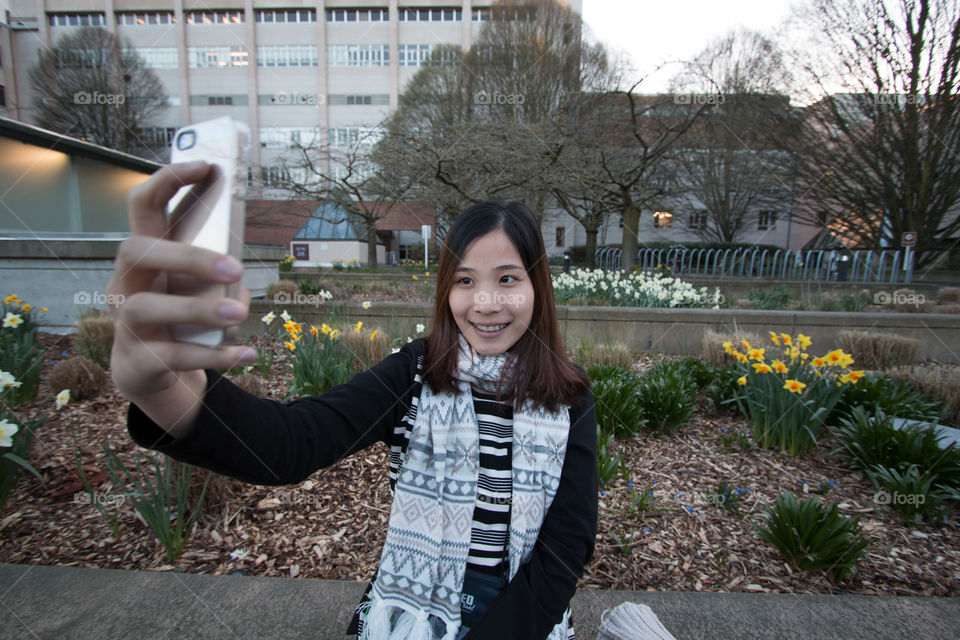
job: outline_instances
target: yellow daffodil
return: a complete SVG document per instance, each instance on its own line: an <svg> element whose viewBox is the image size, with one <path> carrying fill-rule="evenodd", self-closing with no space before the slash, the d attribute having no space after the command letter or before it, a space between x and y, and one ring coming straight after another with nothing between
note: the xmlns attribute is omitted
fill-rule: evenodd
<svg viewBox="0 0 960 640"><path fill-rule="evenodd" d="M295 342L289 340L284 342L284 346L289 350L291 351L295 351L296 347L296 346Z"/></svg>
<svg viewBox="0 0 960 640"><path fill-rule="evenodd" d="M315 325L311 325L310 333L315 336L319 333L317 328Z"/></svg>
<svg viewBox="0 0 960 640"><path fill-rule="evenodd" d="M745 354L739 353L735 353L736 357L739 362L744 363L744 364L748 362L748 358Z"/></svg>
<svg viewBox="0 0 960 640"><path fill-rule="evenodd" d="M769 331L770 337L772 342L776 345L780 345L780 340L778 335L773 331Z"/></svg>
<svg viewBox="0 0 960 640"><path fill-rule="evenodd" d="M371 341L375 340L378 335L378 331L376 330L374 330L371 335L370 338Z"/></svg>
<svg viewBox="0 0 960 640"><path fill-rule="evenodd" d="M801 350L805 350L811 345L812 341L809 336L807 336L801 333L802 334L798 334L797 339Z"/></svg>
<svg viewBox="0 0 960 640"><path fill-rule="evenodd" d="M784 373L788 371L788 367L781 361L779 359L772 361L772 369L778 373Z"/></svg>
<svg viewBox="0 0 960 640"><path fill-rule="evenodd" d="M841 349L837 349L830 352L824 357L828 364L833 365L841 366L840 364L843 359L844 354Z"/></svg>
<svg viewBox="0 0 960 640"><path fill-rule="evenodd" d="M745 339L743 339L741 343L742 348L746 350L750 350L752 348L749 342Z"/></svg>
<svg viewBox="0 0 960 640"><path fill-rule="evenodd" d="M825 358L821 357L814 357L811 362L812 366L819 368L826 366L826 362Z"/></svg>
<svg viewBox="0 0 960 640"><path fill-rule="evenodd" d="M415 275L413 275L412 278L414 280L418 280L418 277Z"/></svg>
<svg viewBox="0 0 960 640"><path fill-rule="evenodd" d="M48 310L48 308L46 307L42 307L41 309L41 313L46 313Z"/></svg>
<svg viewBox="0 0 960 640"><path fill-rule="evenodd" d="M18 299L18 295L16 294L9 294L4 300L4 304L9 304L13 302Z"/></svg>
<svg viewBox="0 0 960 640"><path fill-rule="evenodd" d="M725 341L722 346L726 353L732 353L733 348L731 343L729 341Z"/></svg>
<svg viewBox="0 0 960 640"><path fill-rule="evenodd" d="M789 380L789 379L785 381L783 388L787 390L798 394L802 393L802 390L807 386L806 384L796 380Z"/></svg>
<svg viewBox="0 0 960 640"><path fill-rule="evenodd" d="M741 376L737 381L738 385L743 386L747 385L747 377L745 376Z"/></svg>
<svg viewBox="0 0 960 640"><path fill-rule="evenodd" d="M363 323L362 321L358 321L355 326L354 330L356 333L360 333L362 328Z"/></svg>
<svg viewBox="0 0 960 640"><path fill-rule="evenodd" d="M865 372L861 370L856 371L851 371L847 373L840 378L840 383L849 383L856 384L859 380L863 378Z"/></svg>
<svg viewBox="0 0 960 640"><path fill-rule="evenodd" d="M758 363L753 363L753 367L756 373L761 374L768 373L772 372L772 368L768 365L764 363Z"/></svg>
<svg viewBox="0 0 960 640"><path fill-rule="evenodd" d="M32 308L32 305L28 304L23 304L22 306L22 310L25 312L29 312Z"/></svg>
<svg viewBox="0 0 960 640"><path fill-rule="evenodd" d="M781 337L783 345L786 346L792 346L792 340L791 336L785 333L781 333Z"/></svg>
<svg viewBox="0 0 960 640"><path fill-rule="evenodd" d="M330 331L329 337L332 339L336 339L339 335L339 330L335 329L334 329Z"/></svg>
<svg viewBox="0 0 960 640"><path fill-rule="evenodd" d="M325 323L323 323L321 327L321 333L324 335L329 335L332 331L330 327Z"/></svg>
<svg viewBox="0 0 960 640"><path fill-rule="evenodd" d="M765 349L761 348L752 348L749 353L749 358L755 360L762 361L764 358Z"/></svg>

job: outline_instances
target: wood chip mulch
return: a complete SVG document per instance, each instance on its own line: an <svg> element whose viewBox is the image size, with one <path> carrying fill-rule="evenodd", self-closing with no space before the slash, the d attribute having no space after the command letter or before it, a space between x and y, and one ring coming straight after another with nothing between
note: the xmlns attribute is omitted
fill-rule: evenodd
<svg viewBox="0 0 960 640"><path fill-rule="evenodd" d="M897 513L874 502L874 488L837 458L827 456L831 442L802 457L754 448L745 452L724 446L722 435L747 430L744 420L713 411L705 398L692 421L673 434L658 438L646 435L615 444L629 467L630 483L621 479L602 489L596 551L578 587L585 589L770 592L926 596L960 596L960 533L955 514L947 524L905 525ZM129 467L140 450L127 435L125 425L127 404L109 383L96 399L72 402L58 412L54 410L54 391L42 385L38 401L17 408L22 415L45 410L51 416L39 430L27 457L44 477L46 489L32 476L24 473L0 516L0 562L200 573L361 580L372 578L384 541L390 504L386 448L380 444L316 473L298 486L260 487L202 472L196 482L211 478L204 510L177 563L169 563L162 549L128 501L111 501L103 445L109 445ZM774 549L756 537L752 527L781 489L813 494L839 504L840 513L859 518L869 546L854 575L837 585L824 574L792 570ZM77 457L108 511L119 519L119 533L116 537L86 494L76 472ZM709 498L721 481L741 490L738 514L717 507ZM44 376L55 362L72 353L71 337L43 335L48 351ZM270 380L264 382L264 395L281 401L287 389L283 362L275 362ZM645 511L631 508L631 493L653 491L652 505Z"/></svg>

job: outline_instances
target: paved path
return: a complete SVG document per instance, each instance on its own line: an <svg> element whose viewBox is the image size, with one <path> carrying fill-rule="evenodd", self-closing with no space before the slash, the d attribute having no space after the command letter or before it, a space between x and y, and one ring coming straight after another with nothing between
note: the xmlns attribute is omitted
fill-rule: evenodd
<svg viewBox="0 0 960 640"><path fill-rule="evenodd" d="M0 564L0 638L73 640L248 639L253 640L340 639L365 585L358 582L191 574ZM901 639L936 640L960 637L960 598L935 598L766 595L762 594L617 591L580 591L572 603L579 639L594 640L601 612L627 600L649 604L677 640L777 638L811 640L865 638L871 640Z"/></svg>

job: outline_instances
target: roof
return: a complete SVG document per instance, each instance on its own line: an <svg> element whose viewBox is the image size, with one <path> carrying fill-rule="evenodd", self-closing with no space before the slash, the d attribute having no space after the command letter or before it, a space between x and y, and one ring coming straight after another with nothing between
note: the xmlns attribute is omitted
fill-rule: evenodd
<svg viewBox="0 0 960 640"><path fill-rule="evenodd" d="M308 240L359 240L361 236L349 214L341 207L332 203L323 203L317 207L295 235L293 239Z"/></svg>
<svg viewBox="0 0 960 640"><path fill-rule="evenodd" d="M113 165L148 174L152 173L159 169L162 165L131 154L118 151L39 127L0 116L0 136L49 149L54 149L72 155L86 157Z"/></svg>

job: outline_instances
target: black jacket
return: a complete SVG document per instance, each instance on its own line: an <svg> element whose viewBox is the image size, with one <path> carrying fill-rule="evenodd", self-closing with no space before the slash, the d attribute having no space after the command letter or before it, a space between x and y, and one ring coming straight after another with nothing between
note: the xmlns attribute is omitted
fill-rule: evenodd
<svg viewBox="0 0 960 640"><path fill-rule="evenodd" d="M299 483L315 472L377 442L392 443L395 428L410 408L419 358L424 352L424 339L411 342L376 365L320 396L300 398L286 404L249 395L213 370L206 370L208 385L201 410L191 430L180 439L172 438L131 402L128 413L128 432L138 445L167 454L173 458L255 484L278 485ZM576 584L593 553L597 524L596 420L592 394L586 392L580 405L570 409L571 426L559 488L544 520L530 560L521 567L483 619L468 635L468 639L524 640L545 638L562 616L576 591Z"/></svg>

